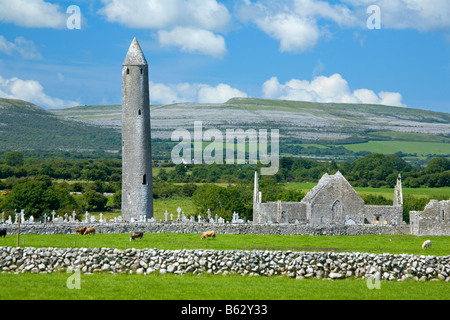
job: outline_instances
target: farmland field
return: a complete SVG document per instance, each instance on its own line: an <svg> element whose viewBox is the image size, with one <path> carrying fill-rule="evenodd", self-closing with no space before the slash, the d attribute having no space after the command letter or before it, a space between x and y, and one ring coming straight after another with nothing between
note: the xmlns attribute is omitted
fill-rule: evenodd
<svg viewBox="0 0 450 320"><path fill-rule="evenodd" d="M261 276L213 275L203 273L198 275L188 274L182 276L170 274L163 275L156 272L149 275L95 273L91 275L81 273L79 290L68 289L66 284L71 274L63 272L47 274L1 274L0 279L0 300L81 300L120 300L124 299L141 300L317 300L345 300L449 300L450 296L447 283L443 281L413 282L382 281L380 290L369 290L365 280L350 278L336 281L315 279L299 280L281 276L265 277ZM201 241L198 234L161 234L145 234L143 241L128 242L128 234L97 234L91 237L72 234L66 235L22 235L26 245L38 247L46 246L71 247L76 240L76 247L96 247L137 248L182 249L199 248L221 250L235 249L246 250L260 249L265 250L324 251L350 251L381 253L385 252L442 255L450 255L450 237L430 237L433 242L433 248L425 251L420 246L424 238L405 235L377 236L287 236L265 235L218 235L216 240ZM11 234L2 240L2 245L15 246L16 237Z"/></svg>
<svg viewBox="0 0 450 320"><path fill-rule="evenodd" d="M443 187L441 188L402 188L403 195L411 195L417 197L450 196L450 187ZM377 195L381 195L388 199L393 199L394 189L392 188L381 188L359 187L354 187L355 191L362 196L369 194ZM305 194L311 190L318 183L288 183L284 185L288 188L290 188L303 191Z"/></svg>
<svg viewBox="0 0 450 320"><path fill-rule="evenodd" d="M393 154L397 152L401 152L411 154L416 154L420 156L431 154L442 155L446 155L450 154L450 144L437 142L432 143L428 142L404 141L370 141L365 143L348 144L342 145L342 146L351 151L356 152L366 151L374 153Z"/></svg>
<svg viewBox="0 0 450 320"><path fill-rule="evenodd" d="M424 238L410 235L375 235L353 236L320 236L298 235L283 236L279 235L219 234L216 240L200 241L200 234L154 233L146 233L142 241L129 242L129 234L104 234L98 233L94 236L83 236L76 234L39 235L28 234L20 236L20 246L33 247L103 247L123 249L128 248L154 248L168 250L194 249L233 250L266 250L319 251L350 252L385 253L396 254L404 253L420 255L430 255L443 256L450 255L450 237L426 237L432 240L434 246L426 251L421 248ZM8 234L5 239L0 240L0 245L16 247L17 242L17 236Z"/></svg>
<svg viewBox="0 0 450 320"><path fill-rule="evenodd" d="M69 290L65 284L70 274L64 273L53 273L51 274L3 274L0 278L2 289L0 293L0 300L124 300L263 300L343 300L446 300L450 299L449 284L443 281L431 282L397 282L383 281L379 290L369 290L366 281L350 279L333 281L313 279L297 280L285 277L252 277L232 275L225 276L199 275L184 275L180 276L168 274L164 275L157 274L145 275L119 275L103 274L81 275L80 290Z"/></svg>

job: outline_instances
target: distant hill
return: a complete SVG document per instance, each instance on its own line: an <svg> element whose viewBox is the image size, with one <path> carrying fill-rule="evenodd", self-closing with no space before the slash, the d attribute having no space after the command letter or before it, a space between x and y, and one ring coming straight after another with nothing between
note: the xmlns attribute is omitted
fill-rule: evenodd
<svg viewBox="0 0 450 320"><path fill-rule="evenodd" d="M315 153L314 149L307 150L308 147L320 148L321 154L327 154L322 147L333 146L329 154L337 155L336 147L343 146L352 152L359 152L363 151L389 153L400 151L417 156L433 154L450 155L450 114L417 109L378 105L322 103L244 98L236 98L222 104L208 104L186 103L151 107L152 138L170 139L173 131L177 129L186 129L193 132L194 121L202 121L204 131L211 128L220 129L224 136L227 129L272 129L278 129L285 154L301 155ZM0 99L0 148L7 150L35 149L40 150L75 150L80 151L97 150L120 151L121 105L93 106L81 106L65 109L45 110L25 101Z"/></svg>
<svg viewBox="0 0 450 320"><path fill-rule="evenodd" d="M243 98L235 98L223 104L201 104L191 103L156 106L151 106L152 138L170 138L172 131L178 128L185 128L193 131L193 121L202 121L204 128L215 128L221 130L230 128L279 129L281 136L295 138L307 141L317 141L322 140L339 141L354 137L370 138L369 133L384 132L394 132L417 133L445 137L450 137L450 114L425 110L379 105L321 103ZM111 106L88 106L54 110L49 110L54 114L63 117L88 123L120 130L121 122L121 105Z"/></svg>
<svg viewBox="0 0 450 320"><path fill-rule="evenodd" d="M82 123L77 121L64 119L31 103L20 100L4 99L0 98L0 150L34 150L53 151L57 150L66 151L102 151L116 152L120 150L120 144L121 138L120 133L115 130L101 127L86 123Z"/></svg>

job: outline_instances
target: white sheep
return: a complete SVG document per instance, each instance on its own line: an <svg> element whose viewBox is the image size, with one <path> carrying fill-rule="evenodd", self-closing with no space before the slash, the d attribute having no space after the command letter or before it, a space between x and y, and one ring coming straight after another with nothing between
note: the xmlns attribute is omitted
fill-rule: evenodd
<svg viewBox="0 0 450 320"><path fill-rule="evenodd" d="M422 249L427 248L431 248L431 240L427 240L425 241L424 241L422 245Z"/></svg>

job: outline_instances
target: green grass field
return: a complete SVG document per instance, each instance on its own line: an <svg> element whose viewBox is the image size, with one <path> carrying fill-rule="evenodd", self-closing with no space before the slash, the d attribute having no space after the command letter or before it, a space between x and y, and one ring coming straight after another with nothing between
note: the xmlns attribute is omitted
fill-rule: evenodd
<svg viewBox="0 0 450 320"><path fill-rule="evenodd" d="M450 193L450 187L443 187L439 188L402 188L403 195L411 195L416 197L420 197L445 196L449 197ZM394 189L392 188L381 188L359 187L354 188L361 196L369 194L377 195L381 195L388 199L393 199ZM284 185L288 188L290 188L303 191L305 194L310 191L313 187L317 185L316 183L288 183Z"/></svg>
<svg viewBox="0 0 450 320"><path fill-rule="evenodd" d="M366 300L450 300L449 284L443 281L429 282L396 282L382 281L380 290L369 290L366 281L361 279L329 280L308 279L298 280L284 276L264 277L260 276L218 275L202 274L198 275L188 274L180 276L171 274L162 275L157 272L150 275L97 273L92 275L80 274L80 289L69 289L66 284L72 274L68 273L36 274L0 274L0 300L180 300ZM216 240L201 241L199 234L177 234L161 233L159 234L145 234L143 241L128 242L129 234L98 234L94 236L66 235L22 235L20 239L25 240L25 246L42 247L71 247L75 244L79 247L149 248L170 249L196 249L200 248L220 250L238 249L243 250L260 249L265 250L326 251L350 251L381 253L412 253L418 255L450 255L450 237L429 237L433 243L433 248L426 250L420 249L424 238L407 235L327 236L288 236L266 235L218 235ZM0 240L3 246L15 246L17 237L9 234L6 238Z"/></svg>
<svg viewBox="0 0 450 320"><path fill-rule="evenodd" d="M200 234L152 233L145 234L142 241L129 242L129 234L102 234L98 233L93 236L82 236L78 234L40 235L20 235L19 246L34 247L103 247L123 249L128 248L151 248L175 250L184 249L245 250L273 250L353 252L386 253L396 254L405 253L419 255L430 255L443 256L450 255L450 237L425 237L432 240L433 247L424 251L421 246L425 238L408 235L375 235L353 236L324 236L292 235L288 236L274 235L230 234L218 234L216 240L200 241ZM16 247L17 243L17 235L8 235L0 240L0 245Z"/></svg>
<svg viewBox="0 0 450 320"><path fill-rule="evenodd" d="M80 289L68 289L67 282L70 274L64 273L54 273L52 274L1 274L0 279L0 284L3 288L0 292L0 300L142 300L337 300L449 300L450 296L449 284L443 281L431 282L395 282L383 281L379 289L369 290L365 280L348 279L335 281L314 279L298 280L285 277L253 277L233 275L221 276L203 275L162 275L158 274L144 275L118 275L106 274L80 275Z"/></svg>
<svg viewBox="0 0 450 320"><path fill-rule="evenodd" d="M401 152L411 154L417 154L418 156L431 154L442 155L446 155L450 154L450 143L434 142L406 141L370 141L365 143L349 144L341 145L345 148L354 152L368 151L368 152L388 154L393 154L397 152Z"/></svg>

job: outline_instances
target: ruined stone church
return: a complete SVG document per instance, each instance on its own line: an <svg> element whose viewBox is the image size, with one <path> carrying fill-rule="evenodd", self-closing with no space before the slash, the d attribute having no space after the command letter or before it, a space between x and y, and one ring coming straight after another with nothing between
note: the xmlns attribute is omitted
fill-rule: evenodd
<svg viewBox="0 0 450 320"><path fill-rule="evenodd" d="M285 202L281 201L269 202L263 202L263 195L259 190L258 175L255 171L253 210L253 221L259 223L308 223L312 225L367 224L367 223L387 225L398 225L403 223L403 200L400 174L395 188L393 205L366 205L364 201L339 171L333 175L324 174L316 186L305 195L301 202Z"/></svg>

